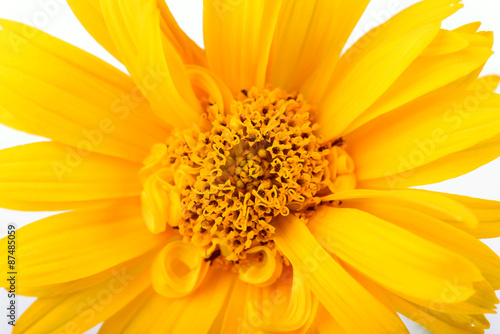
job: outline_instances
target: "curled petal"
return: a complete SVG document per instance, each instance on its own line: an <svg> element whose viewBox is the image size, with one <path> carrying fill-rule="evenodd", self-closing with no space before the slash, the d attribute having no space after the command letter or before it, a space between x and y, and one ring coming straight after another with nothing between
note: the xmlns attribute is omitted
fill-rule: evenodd
<svg viewBox="0 0 500 334"><path fill-rule="evenodd" d="M202 282L206 275L209 268L209 263L204 261L202 250L190 244L185 243L179 240L171 242L165 246L155 259L152 269L152 282L153 286L158 293L168 298L179 298L188 295L196 290Z"/></svg>
<svg viewBox="0 0 500 334"><path fill-rule="evenodd" d="M281 275L283 268L282 260L273 254L270 248L264 246L260 246L247 251L247 254L251 255L260 256L259 261L257 261L250 267L240 269L239 278L243 281L247 283L262 287L268 286L275 283L276 281Z"/></svg>
<svg viewBox="0 0 500 334"><path fill-rule="evenodd" d="M265 329L270 332L283 332L287 331L292 332L300 328L307 327L309 322L313 319L318 307L318 301L317 299L307 286L305 281L299 277L295 271L293 274L288 273L284 274L293 277L291 293L289 303L287 303L287 308L282 317L274 323Z"/></svg>
<svg viewBox="0 0 500 334"><path fill-rule="evenodd" d="M165 156L167 152L167 148L165 144L157 143L151 149L150 154L143 162L144 166L139 173L142 183L149 177L157 170Z"/></svg>
<svg viewBox="0 0 500 334"><path fill-rule="evenodd" d="M147 226L151 233L157 234L166 231L167 223L172 226L176 225L181 216L180 209L180 196L170 184L163 179L161 171L159 171L148 178L144 184L144 190L141 195L143 216Z"/></svg>
<svg viewBox="0 0 500 334"><path fill-rule="evenodd" d="M342 175L346 174L350 174L354 172L354 163L351 157L343 150L337 147L334 148L336 148L338 152L337 159L337 174Z"/></svg>

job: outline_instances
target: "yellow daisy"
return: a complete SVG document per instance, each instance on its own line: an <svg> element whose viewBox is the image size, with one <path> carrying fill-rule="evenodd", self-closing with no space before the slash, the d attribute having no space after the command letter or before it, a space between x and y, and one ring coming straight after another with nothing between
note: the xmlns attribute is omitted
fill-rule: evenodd
<svg viewBox="0 0 500 334"><path fill-rule="evenodd" d="M500 156L500 96L493 93L500 80L498 76L477 77L491 54L493 33L478 31L478 22L451 31L440 29L441 22L462 7L459 0L423 0L369 32L342 54L343 47L370 0L204 0L205 51L183 34L163 0L67 0L88 32L127 68L130 77L89 54L33 28L6 20L0 20L0 122L17 129L53 140L0 150L0 207L29 211L65 211L15 231L15 247L8 249L10 237L1 240L0 249L13 251L15 269L6 255L0 258L2 273L15 270L14 289L21 295L40 297L17 321L13 333L82 333L104 321L99 333L242 333L309 333L390 334L409 333L398 312L437 334L483 333L490 326L484 314L494 312L500 281L500 258L477 238L500 237L500 203L492 201L408 188L461 176ZM10 290L10 283L2 279L2 286Z"/></svg>

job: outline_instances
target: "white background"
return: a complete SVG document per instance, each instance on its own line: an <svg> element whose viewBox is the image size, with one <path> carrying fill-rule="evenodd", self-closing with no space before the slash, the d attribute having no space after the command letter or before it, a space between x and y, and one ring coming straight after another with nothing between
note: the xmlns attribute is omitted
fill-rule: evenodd
<svg viewBox="0 0 500 334"><path fill-rule="evenodd" d="M105 60L123 70L125 69L89 36L77 20L63 0L0 0L0 17L22 22L34 26L85 50ZM494 162L462 177L435 185L424 187L428 189L435 190L490 199L500 200L500 158ZM480 30L490 30L496 32L500 37L500 21L498 17L500 10L500 4L495 0L464 0L465 8L444 23L444 28L451 29L470 22L479 21L484 22ZM203 46L202 21L202 0L166 0L182 28L199 44ZM386 20L395 7L398 11L416 2L416 0L373 0L355 31L349 43L353 42L363 33ZM45 139L25 134L0 125L0 149L38 141ZM0 226L5 226L7 222L15 222L18 227L47 216L52 213L32 213L18 212L0 209ZM496 40L494 48L495 54L485 68L483 74L500 74L500 43ZM10 333L11 329L4 315L6 295L3 290L0 302L0 333ZM489 316L492 326L488 334L500 333L500 315ZM35 298L19 297L18 304L21 310L25 309L33 302ZM490 240L485 242L500 255L500 240ZM429 333L417 325L410 324L412 334ZM7 233L1 227L0 238ZM87 333L97 333L96 328Z"/></svg>

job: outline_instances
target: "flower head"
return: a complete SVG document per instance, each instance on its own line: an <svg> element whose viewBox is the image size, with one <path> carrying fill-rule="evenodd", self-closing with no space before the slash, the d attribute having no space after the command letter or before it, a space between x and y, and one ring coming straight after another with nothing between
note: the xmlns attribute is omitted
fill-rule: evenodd
<svg viewBox="0 0 500 334"><path fill-rule="evenodd" d="M342 54L343 47L369 1L207 0L204 4L205 51L183 34L163 0L70 0L69 5L90 34L128 69L128 76L88 54L30 27L6 20L0 20L0 121L14 128L53 140L0 151L0 207L30 211L66 211L18 230L18 293L39 298L17 323L14 333L83 332L104 321L102 333L409 333L398 312L436 333L482 333L490 325L484 315L496 309L495 289L500 289L500 258L478 239L500 236L500 206L497 202L409 188L437 182L467 173L499 157L500 127L500 96L493 92L500 81L498 76L477 77L491 54L492 35L473 23L451 31L440 28L441 22L462 7L459 0L424 0L406 9L368 33ZM0 265L7 272L11 263L3 256ZM3 238L0 247L8 250L9 238Z"/></svg>

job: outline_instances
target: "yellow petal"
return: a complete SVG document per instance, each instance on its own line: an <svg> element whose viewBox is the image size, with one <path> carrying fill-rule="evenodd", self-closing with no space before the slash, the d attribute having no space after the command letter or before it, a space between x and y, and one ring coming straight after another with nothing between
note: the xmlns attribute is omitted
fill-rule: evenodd
<svg viewBox="0 0 500 334"><path fill-rule="evenodd" d="M474 227L478 225L478 220L474 214L465 206L439 193L429 191L412 189L406 190L381 191L375 190L357 189L342 192L324 197L323 201L337 200L341 201L357 199L379 199L393 203L404 207L411 208L437 218L442 219L455 220L465 226Z"/></svg>
<svg viewBox="0 0 500 334"><path fill-rule="evenodd" d="M98 333L101 334L110 334L125 333L129 325L143 309L148 303L151 299L156 293L152 287L147 288L132 301L113 316L105 320Z"/></svg>
<svg viewBox="0 0 500 334"><path fill-rule="evenodd" d="M227 87L224 82L213 73L205 68L198 66L188 66L188 72L193 86L198 88L205 92L206 97L210 97L214 99L220 111L229 111L231 108L231 102L233 101L233 97L230 91Z"/></svg>
<svg viewBox="0 0 500 334"><path fill-rule="evenodd" d="M290 261L294 268L320 301L344 330L350 333L407 333L406 329L396 314L391 312L344 270L320 245L315 239L304 223L294 216L279 218L276 223L276 232L275 241L278 247ZM364 321L359 321L360 317Z"/></svg>
<svg viewBox="0 0 500 334"><path fill-rule="evenodd" d="M245 282L256 286L263 287L268 286L276 282L276 280L282 275L283 264L280 256L274 255L269 247L265 246L259 246L250 249L246 252L251 256L262 256L262 260L257 263L253 264L248 267L242 267L239 271L239 279Z"/></svg>
<svg viewBox="0 0 500 334"><path fill-rule="evenodd" d="M160 170L160 171L148 177L144 183L144 190L141 195L142 213L146 224L151 233L157 234L165 231L168 223L171 226L177 226L178 221L181 219L181 205L180 196L174 187L162 179L161 174L166 170ZM171 176L171 172L168 171L164 174Z"/></svg>
<svg viewBox="0 0 500 334"><path fill-rule="evenodd" d="M328 334L332 333L339 334L347 334L347 332L343 330L323 305L319 305L317 314L315 319L308 333L309 334Z"/></svg>
<svg viewBox="0 0 500 334"><path fill-rule="evenodd" d="M73 12L79 21L93 38L111 54L118 60L120 60L120 56L108 31L103 15L100 4L100 0L67 0L67 2Z"/></svg>
<svg viewBox="0 0 500 334"><path fill-rule="evenodd" d="M17 252L19 280L20 286L34 287L55 284L79 279L99 273L120 263L141 255L156 247L166 239L169 235L154 236L146 229L140 215L139 201L117 201L114 205L96 209L78 210L49 217L21 228L18 232L18 245ZM1 259L0 266L6 270L7 258ZM1 242L5 247L7 241L4 237Z"/></svg>
<svg viewBox="0 0 500 334"><path fill-rule="evenodd" d="M157 256L153 264L152 271L152 283L157 293L168 298L178 298L186 296L192 293L199 287L206 275L210 266L208 262L204 261L204 250L193 245L185 243L180 240L173 240L166 245Z"/></svg>
<svg viewBox="0 0 500 334"><path fill-rule="evenodd" d="M478 95L490 93L490 92L494 92L499 85L500 83L500 76L496 75L489 75L483 77L476 80L469 86L468 90L476 92Z"/></svg>
<svg viewBox="0 0 500 334"><path fill-rule="evenodd" d="M4 108L20 122L26 124L26 130L45 137L85 150L92 151L136 161L141 161L148 153L150 146L166 137L166 131L158 125L147 103L129 77L93 56L33 28L6 20L0 20L0 46L2 50L0 57L0 97Z"/></svg>
<svg viewBox="0 0 500 334"><path fill-rule="evenodd" d="M289 286L293 282L281 282L271 287L260 288L249 284L245 300L246 306L244 317L245 325L241 326L241 332L245 332L245 327L252 328L254 332L274 333L293 332L298 331L308 323L309 319L314 317L317 306L317 300L313 298L309 289L296 276L293 283L297 286L288 291ZM273 310L269 308L270 303L276 306ZM284 285L287 290L282 290Z"/></svg>
<svg viewBox="0 0 500 334"><path fill-rule="evenodd" d="M363 180L381 178L413 170L418 167L429 163L451 154L462 151L491 138L500 133L500 95L494 94L488 94L477 96L476 92L464 91L451 94L435 95L417 100L376 119L348 135L345 141L349 143L348 152L355 162L357 177L362 185Z"/></svg>
<svg viewBox="0 0 500 334"><path fill-rule="evenodd" d="M439 1L426 1L420 2L395 16L381 26L368 33L350 48L342 57L331 79L327 94L320 106L318 121L321 125L320 132L327 140L339 136L349 126L352 121L360 115L384 93L431 42L438 34L441 21L458 10L461 6L457 0L441 0Z"/></svg>
<svg viewBox="0 0 500 334"><path fill-rule="evenodd" d="M240 280L236 281L220 323L220 328L213 327L210 334L259 332L270 333L303 333L308 327L315 314L317 306L317 300L303 281L292 271L291 267L287 267L280 278L272 285L265 287L259 287L245 283Z"/></svg>
<svg viewBox="0 0 500 334"><path fill-rule="evenodd" d="M500 135L491 138L464 150L448 155L429 163L411 170L406 171L402 173L387 175L383 178L373 179L361 181L359 186L363 188L382 189L399 189L436 183L455 178L468 173L496 159L500 156Z"/></svg>
<svg viewBox="0 0 500 334"><path fill-rule="evenodd" d="M40 142L11 148L0 151L0 198L11 202L15 201L26 202L75 202L104 199L135 196L139 194L141 189L137 174L140 166L125 160L88 152L79 152L74 148L51 142Z"/></svg>
<svg viewBox="0 0 500 334"><path fill-rule="evenodd" d="M204 31L206 51L210 69L216 73L227 85L233 94L244 89L249 89L253 86L263 88L266 83L266 73L271 46L282 0L244 0L240 1L222 0L204 0Z"/></svg>
<svg viewBox="0 0 500 334"><path fill-rule="evenodd" d="M155 293L146 301L135 315L128 323L120 332L128 334L143 333L148 333L152 334L161 333L183 334L188 333L207 333L222 308L229 290L231 289L235 276L228 272L221 270L211 270L208 274L206 279L197 291L191 295L183 298L173 299L169 299ZM119 321L121 315L117 313L117 318L112 321ZM125 310L125 316L130 311Z"/></svg>
<svg viewBox="0 0 500 334"><path fill-rule="evenodd" d="M0 123L17 130L33 134L35 134L35 131L27 126L26 124L17 118L2 106L0 106Z"/></svg>
<svg viewBox="0 0 500 334"><path fill-rule="evenodd" d="M197 333L206 333L209 329L221 310L226 300L227 295L231 288L235 277L230 273L219 270L213 270L207 277L203 284L196 293L186 298L174 300L168 311L169 316L175 316L172 320L164 323L154 329L153 333L170 333L174 334Z"/></svg>
<svg viewBox="0 0 500 334"><path fill-rule="evenodd" d="M114 266L96 274L76 280L49 285L37 286L27 286L23 285L18 288L18 295L37 297L53 297L71 294L80 291L90 289L97 285L107 282L114 282L117 280L122 280L127 277L129 268L134 267L146 261L150 264L159 250L158 247L145 254Z"/></svg>
<svg viewBox="0 0 500 334"><path fill-rule="evenodd" d="M478 323L468 325L462 324L453 319L453 315L448 315L436 312L417 305L403 299L395 295L389 295L392 303L399 313L416 322L434 333L447 334L461 334L484 333L484 329L480 327L476 327Z"/></svg>
<svg viewBox="0 0 500 334"><path fill-rule="evenodd" d="M489 58L494 53L488 48L470 47L458 52L441 55L420 57L415 60L401 75L395 82L374 104L352 123L346 132L350 131L387 112L395 109L411 101L461 78L469 74L478 68L484 65Z"/></svg>
<svg viewBox="0 0 500 334"><path fill-rule="evenodd" d="M365 9L369 1L365 0L353 2L338 0L313 0L309 1L284 1L280 13L273 42L268 71L268 81L274 85L288 91L300 91L304 93L310 103L316 104L323 95L327 85L338 62L342 50L348 38Z"/></svg>
<svg viewBox="0 0 500 334"><path fill-rule="evenodd" d="M117 59L121 60L120 55L113 41L106 24L101 7L100 0L67 0L73 12L86 29L101 45ZM206 63L206 58L202 49L195 44L180 28L171 13L167 5L164 1L158 1L158 5L160 9L161 17L161 26L163 33L175 47L177 52L180 54L184 62L189 63L203 65Z"/></svg>
<svg viewBox="0 0 500 334"><path fill-rule="evenodd" d="M498 201L487 200L463 196L442 193L441 195L445 196L466 206L472 211L479 221L478 227L473 228L469 228L460 224L453 220L445 220L449 223L456 227L461 229L477 238L495 238L500 236L500 202Z"/></svg>
<svg viewBox="0 0 500 334"><path fill-rule="evenodd" d="M153 109L162 120L175 127L184 128L192 126L197 120L201 107L190 84L187 72L181 58L169 40L163 34L161 28L161 20L159 2L155 0L129 1L101 0L101 7L111 37L120 54L122 60L137 85L141 87L143 93L149 100Z"/></svg>
<svg viewBox="0 0 500 334"><path fill-rule="evenodd" d="M477 32L481 25L481 22L470 22L472 23L467 24L453 30L453 31L461 33L473 33Z"/></svg>
<svg viewBox="0 0 500 334"><path fill-rule="evenodd" d="M383 220L359 210L353 209L342 209L326 208L310 219L309 226L312 232L324 247L355 268L387 288L407 295L426 300L432 300L440 297L445 290L449 288L449 284L459 288L459 293L456 297L456 302L466 301L474 292L472 283L483 279L480 271L475 265L457 254L436 245L405 230Z"/></svg>
<svg viewBox="0 0 500 334"><path fill-rule="evenodd" d="M161 28L163 33L175 48L177 52L183 59L184 63L197 65L205 67L207 66L207 61L205 51L198 46L180 27L170 11L166 2L162 0L157 0L158 6L160 10L161 22Z"/></svg>
<svg viewBox="0 0 500 334"><path fill-rule="evenodd" d="M40 298L23 314L16 323L13 333L20 334L61 333L74 332L83 333L110 317L128 304L148 287L150 283L149 269L150 260L144 260L126 268L125 275L108 280L87 289L70 294L49 298Z"/></svg>
<svg viewBox="0 0 500 334"><path fill-rule="evenodd" d="M233 289L230 292L227 304L226 310L224 310L224 315L220 328L211 328L210 334L231 333L241 334L243 325L248 329L250 326L247 321L242 321L245 314L247 296L247 292L249 288L249 284L238 280L235 281Z"/></svg>
<svg viewBox="0 0 500 334"><path fill-rule="evenodd" d="M435 56L458 52L464 49L469 46L469 42L458 33L457 32L441 29L436 37L426 49L422 52L421 56Z"/></svg>
<svg viewBox="0 0 500 334"><path fill-rule="evenodd" d="M374 199L364 199L366 200L344 201L341 207L353 208L358 209L376 216L386 221L397 225L423 238L440 246L451 250L459 254L473 262L481 271L483 275L495 289L500 289L500 257L494 253L491 249L474 237L440 220L412 209Z"/></svg>
<svg viewBox="0 0 500 334"><path fill-rule="evenodd" d="M478 79L485 65L483 65L471 72L471 73L441 88L437 89L428 95L434 94L437 95L448 93L452 93L463 89L476 90L470 86L477 86L477 84L481 85L480 91L484 92L488 85L492 84L496 81L493 76L488 76ZM483 31L478 33L465 34L461 33L460 36L468 41L469 45L469 48L474 49L478 49L476 48L491 50L493 43L493 36L489 34L485 34ZM490 91L493 92L494 88ZM494 84L498 86L498 83Z"/></svg>

